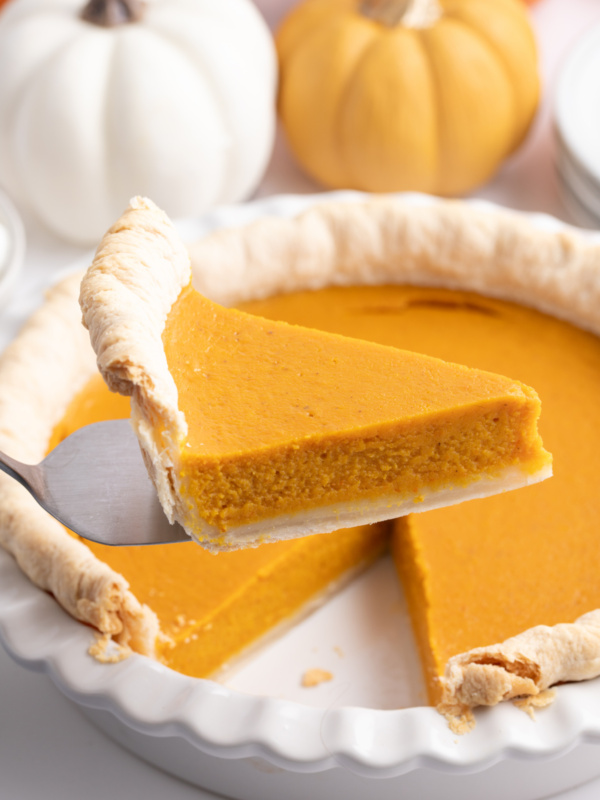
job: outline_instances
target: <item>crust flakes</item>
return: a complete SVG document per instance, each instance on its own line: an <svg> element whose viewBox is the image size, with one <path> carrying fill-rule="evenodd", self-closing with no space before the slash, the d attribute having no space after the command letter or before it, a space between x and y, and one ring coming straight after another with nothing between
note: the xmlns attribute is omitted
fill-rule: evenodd
<svg viewBox="0 0 600 800"><path fill-rule="evenodd" d="M332 681L334 676L330 671L319 668L312 668L305 671L301 679L301 686L307 688L313 688L325 682Z"/></svg>

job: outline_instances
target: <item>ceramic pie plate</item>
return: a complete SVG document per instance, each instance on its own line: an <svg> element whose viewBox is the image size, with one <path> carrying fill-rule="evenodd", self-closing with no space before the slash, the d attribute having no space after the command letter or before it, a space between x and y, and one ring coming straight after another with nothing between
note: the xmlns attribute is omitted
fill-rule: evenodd
<svg viewBox="0 0 600 800"><path fill-rule="evenodd" d="M138 654L116 664L99 664L86 654L93 632L67 615L50 596L30 584L7 553L0 550L0 639L10 654L23 666L47 673L58 688L95 724L126 748L164 770L197 785L240 800L328 800L337 793L348 800L446 797L464 800L504 800L509 785L511 800L534 800L569 788L600 775L600 680L561 686L554 703L533 720L509 703L477 712L477 727L468 735L456 736L434 709L424 706L424 691L406 607L390 561L383 559L324 606L247 663L223 683L186 677ZM222 209L179 226L183 236L191 242L218 228L237 227L266 215L290 217L329 198L355 203L362 195L348 192L327 195L280 197ZM334 679L311 690L299 686L303 671L315 667L331 670ZM567 227L544 215L527 215L534 226L552 231ZM404 202L424 205L435 201L421 195L402 195ZM494 211L495 206L477 201L476 206Z"/></svg>

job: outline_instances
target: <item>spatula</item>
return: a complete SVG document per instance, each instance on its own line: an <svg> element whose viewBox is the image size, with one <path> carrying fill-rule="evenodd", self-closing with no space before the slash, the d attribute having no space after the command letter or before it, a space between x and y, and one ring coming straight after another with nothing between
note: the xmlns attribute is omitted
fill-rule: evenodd
<svg viewBox="0 0 600 800"><path fill-rule="evenodd" d="M180 525L171 525L166 518L147 473L136 437L128 420L117 420L92 424L78 430L64 440L39 465L26 465L0 452L0 469L21 483L44 509L67 527L84 538L106 545L142 545L191 541Z"/></svg>

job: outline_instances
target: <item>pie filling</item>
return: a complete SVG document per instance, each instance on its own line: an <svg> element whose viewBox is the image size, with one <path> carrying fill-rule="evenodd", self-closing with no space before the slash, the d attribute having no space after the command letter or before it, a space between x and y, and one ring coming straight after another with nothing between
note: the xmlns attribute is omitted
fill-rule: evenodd
<svg viewBox="0 0 600 800"><path fill-rule="evenodd" d="M169 315L162 338L168 365L177 387L179 406L190 430L179 455L179 492L188 504L191 519L185 523L195 532L192 518L195 508L203 521L222 531L310 509L391 497L397 502L448 487L464 487L481 476L498 477L509 467L518 466L529 475L538 472L550 461L537 430L540 403L534 390L516 381L378 344L329 335L219 307L189 287L180 294ZM308 309L305 324L314 325Z"/></svg>

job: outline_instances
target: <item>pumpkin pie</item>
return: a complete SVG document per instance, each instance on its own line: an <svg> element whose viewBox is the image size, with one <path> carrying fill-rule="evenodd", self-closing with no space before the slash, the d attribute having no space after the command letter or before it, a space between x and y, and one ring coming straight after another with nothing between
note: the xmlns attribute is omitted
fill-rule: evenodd
<svg viewBox="0 0 600 800"><path fill-rule="evenodd" d="M427 544L430 520L446 560L435 563L431 550L406 547L406 585L427 589L437 622L448 625L448 639L442 644L431 626L419 636L434 702L438 702L445 658L451 658L445 680L446 701L462 709L521 693L541 697L545 685L599 675L600 644L595 627L600 606L596 537L598 509L595 387L599 366L600 284L597 278L598 249L576 232L533 229L521 216L447 201L409 207L399 200L379 198L364 204L325 203L293 220L265 219L245 228L222 231L190 247L195 287L215 301L260 315L385 344L397 344L488 369L517 371L517 377L539 386L545 400L540 430L557 457L554 479L518 492L407 518L405 530L418 531L410 538L396 532L397 543ZM135 559L112 567L106 554L76 539L40 509L20 485L0 474L0 541L34 583L51 592L67 611L125 648L155 657L162 652L158 603L162 572L170 570L157 549L147 594L143 597ZM76 301L81 276L75 275L51 290L46 302L0 359L0 448L26 462L41 461L53 434L60 437L70 425L86 423L93 401L84 387L97 385L107 406L126 402L100 385L93 352ZM182 626L174 652L197 630L186 626L194 616L180 608ZM487 526L476 540L474 531L458 513L478 513ZM520 519L530 501L534 509L550 508L540 522L530 516ZM428 615L411 601L416 628ZM443 575L455 590L451 598L441 592ZM81 400L82 418L77 421L73 395ZM106 407L108 417L128 412ZM188 544L180 546L203 554L203 549ZM421 319L412 329L406 321Z"/></svg>
<svg viewBox="0 0 600 800"><path fill-rule="evenodd" d="M535 392L520 382L403 350L261 318L215 304L192 287L189 257L167 217L149 201L137 198L103 240L81 286L81 306L102 375L111 389L132 396L132 418L150 473L168 518L180 522L191 536L213 550L225 550L396 517L413 509L424 510L536 482L550 475L550 460L536 429L541 406Z"/></svg>

